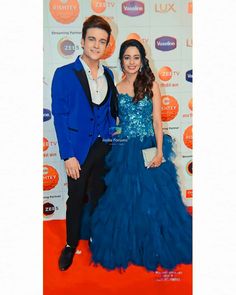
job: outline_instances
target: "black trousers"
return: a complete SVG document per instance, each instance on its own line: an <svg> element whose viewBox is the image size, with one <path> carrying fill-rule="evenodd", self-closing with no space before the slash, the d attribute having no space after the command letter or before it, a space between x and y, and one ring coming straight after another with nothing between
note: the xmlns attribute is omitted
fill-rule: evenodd
<svg viewBox="0 0 236 295"><path fill-rule="evenodd" d="M81 167L79 179L76 180L68 176L68 194L69 198L67 199L66 220L67 244L73 247L76 247L80 238L80 233L82 212L84 204L84 199L88 190L88 184L89 186L89 194L93 210L97 204L99 199L104 192L106 187L103 178L106 172L105 161L105 157L109 151L111 147L108 143L104 143L99 136L91 147L84 163Z"/></svg>

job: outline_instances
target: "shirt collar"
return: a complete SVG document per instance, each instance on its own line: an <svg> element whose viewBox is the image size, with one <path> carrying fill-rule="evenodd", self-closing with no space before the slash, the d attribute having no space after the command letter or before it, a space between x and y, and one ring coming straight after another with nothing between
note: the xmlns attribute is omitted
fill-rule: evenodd
<svg viewBox="0 0 236 295"><path fill-rule="evenodd" d="M91 73L91 71L89 67L86 63L81 57L81 56L79 57L81 64L82 62L82 64L87 76L91 79L93 79ZM97 74L97 78L98 78L104 74L104 69L100 62L99 61L99 66Z"/></svg>

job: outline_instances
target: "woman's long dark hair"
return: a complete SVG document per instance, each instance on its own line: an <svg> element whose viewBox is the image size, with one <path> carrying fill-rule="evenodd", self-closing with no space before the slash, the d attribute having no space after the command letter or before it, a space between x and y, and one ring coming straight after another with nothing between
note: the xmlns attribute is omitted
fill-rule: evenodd
<svg viewBox="0 0 236 295"><path fill-rule="evenodd" d="M155 80L155 77L150 67L149 66L149 61L146 57L146 54L144 46L137 40L133 39L130 39L125 41L121 44L119 55L119 57L122 70L123 68L123 57L125 52L127 48L132 46L136 47L139 51L141 57L141 61L142 65L141 71L139 71L133 85L134 87L134 97L132 101L137 102L143 99L146 94L149 98L153 98L153 93L152 89L153 85L153 81Z"/></svg>

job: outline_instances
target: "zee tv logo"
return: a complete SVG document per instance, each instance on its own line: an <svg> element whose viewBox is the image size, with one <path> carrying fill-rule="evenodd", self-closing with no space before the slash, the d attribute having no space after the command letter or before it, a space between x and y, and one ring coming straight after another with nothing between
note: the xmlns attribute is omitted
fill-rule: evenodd
<svg viewBox="0 0 236 295"><path fill-rule="evenodd" d="M114 8L116 3L114 2L109 1L105 0L92 0L91 3L91 7L93 11L97 13L101 13L105 11L108 8Z"/></svg>

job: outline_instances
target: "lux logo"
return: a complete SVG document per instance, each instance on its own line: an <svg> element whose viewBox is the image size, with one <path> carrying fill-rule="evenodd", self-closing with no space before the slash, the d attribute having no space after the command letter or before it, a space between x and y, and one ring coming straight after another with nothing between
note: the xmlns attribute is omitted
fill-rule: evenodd
<svg viewBox="0 0 236 295"><path fill-rule="evenodd" d="M171 4L155 4L155 12L166 13L170 12L171 11L176 12L176 10L174 6L175 4L173 3Z"/></svg>

